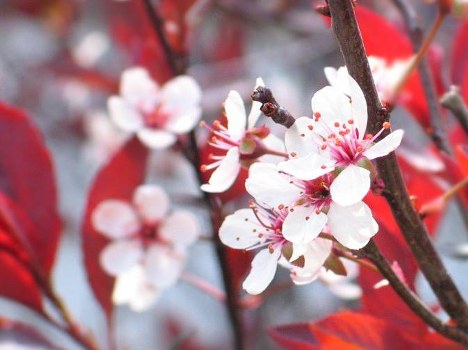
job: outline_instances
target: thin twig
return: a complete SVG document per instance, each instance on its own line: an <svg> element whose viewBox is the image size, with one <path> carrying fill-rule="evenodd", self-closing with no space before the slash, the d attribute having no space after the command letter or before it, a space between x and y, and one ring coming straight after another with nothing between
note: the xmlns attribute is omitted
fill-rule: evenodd
<svg viewBox="0 0 468 350"><path fill-rule="evenodd" d="M362 249L363 250L367 258L372 261L379 270L383 277L385 277L395 291L412 311L423 320L428 325L441 334L464 345L468 345L468 335L458 328L450 326L444 323L428 308L424 305L416 294L412 291L402 282L389 263L381 253L373 241L372 241Z"/></svg>
<svg viewBox="0 0 468 350"><path fill-rule="evenodd" d="M465 131L465 133L468 133L468 109L460 93L460 88L456 86L452 85L449 90L440 98L440 102L442 106L451 111Z"/></svg>
<svg viewBox="0 0 468 350"><path fill-rule="evenodd" d="M279 105L279 104L274 97L272 91L268 88L262 86L258 86L254 91L251 96L251 100L262 103L261 110L265 116L272 118L275 123L285 126L286 128L290 128L294 123L295 119L286 109Z"/></svg>
<svg viewBox="0 0 468 350"><path fill-rule="evenodd" d="M461 329L468 330L468 307L442 262L434 247L425 227L414 208L408 194L394 152L389 155L376 160L377 168L386 188L385 197L391 208L394 217L419 265L422 272L439 300L441 305L454 320ZM388 114L381 113L382 107L376 90L352 4L350 0L328 0L332 16L332 25L348 70L360 86L366 98L369 119L368 126L368 132L374 134L380 130L382 123L388 120ZM382 137L386 136L389 132L385 132Z"/></svg>

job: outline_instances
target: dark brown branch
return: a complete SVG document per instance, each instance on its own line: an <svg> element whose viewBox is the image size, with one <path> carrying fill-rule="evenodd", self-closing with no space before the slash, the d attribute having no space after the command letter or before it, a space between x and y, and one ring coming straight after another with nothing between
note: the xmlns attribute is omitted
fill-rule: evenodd
<svg viewBox="0 0 468 350"><path fill-rule="evenodd" d="M371 241L367 246L362 249L365 255L379 270L383 277L387 279L391 286L411 310L423 320L427 324L435 330L446 337L465 345L468 345L468 335L461 330L443 323L433 312L422 303L418 296L405 285L396 274L389 263L381 253L373 241Z"/></svg>
<svg viewBox="0 0 468 350"><path fill-rule="evenodd" d="M295 123L295 119L287 110L280 106L274 97L270 89L262 86L259 86L251 95L252 100L262 103L261 110L267 117L271 117L274 122L289 128Z"/></svg>
<svg viewBox="0 0 468 350"><path fill-rule="evenodd" d="M459 87L452 85L449 91L444 94L440 99L440 102L442 106L451 111L452 114L456 117L458 121L461 125L466 133L468 133L468 109L460 94L460 90Z"/></svg>
<svg viewBox="0 0 468 350"><path fill-rule="evenodd" d="M425 96L428 103L431 128L428 132L433 141L438 148L450 155L450 148L447 139L446 133L443 127L441 117L441 113L433 79L428 62L427 58L423 58L418 68ZM394 4L401 12L405 22L413 47L414 51L417 51L420 47L423 41L422 30L414 10L406 0L393 0Z"/></svg>
<svg viewBox="0 0 468 350"><path fill-rule="evenodd" d="M434 247L426 229L413 207L408 195L395 154L393 153L386 157L378 158L376 162L379 173L385 184L386 189L385 196L395 218L408 244L418 263L420 268L446 312L452 317L460 328L468 330L468 308L465 302L442 262ZM375 134L386 120L386 115L381 113L382 106L378 97L368 62L362 39L356 20L353 7L350 0L328 0L332 16L332 26L339 43L342 54L349 72L358 83L366 96L369 120L368 125L368 132ZM387 136L387 132L381 136Z"/></svg>

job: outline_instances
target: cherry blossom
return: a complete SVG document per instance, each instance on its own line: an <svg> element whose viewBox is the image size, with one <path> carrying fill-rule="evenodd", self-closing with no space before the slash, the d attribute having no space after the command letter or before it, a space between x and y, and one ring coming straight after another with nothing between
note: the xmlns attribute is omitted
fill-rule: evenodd
<svg viewBox="0 0 468 350"><path fill-rule="evenodd" d="M184 134L193 129L200 119L201 113L200 103L201 99L201 91L199 85L192 77L185 75L176 77L168 81L161 87L150 78L149 72L139 66L127 69L123 72L120 85L120 96L111 96L108 101L108 108L112 120L123 131L135 133L144 144L151 148L160 149L169 147L175 143L178 135Z"/></svg>
<svg viewBox="0 0 468 350"><path fill-rule="evenodd" d="M153 185L141 185L134 192L132 203L111 199L102 202L97 206L92 215L92 221L94 228L112 241L101 251L100 260L101 266L108 274L117 277L113 294L113 301L117 304L129 304L131 308L137 311L144 310L154 303L161 290L175 284L182 271L185 263L187 247L197 239L199 232L196 220L192 214L183 210L179 210L169 213L170 202L168 196L160 187Z"/></svg>
<svg viewBox="0 0 468 350"><path fill-rule="evenodd" d="M333 173L324 174L311 180L304 180L279 170L279 166L263 163L256 163L251 166L246 184L247 192L253 196L258 203L262 203L270 208L276 208L289 211L282 225L282 235L291 242L298 244L306 244L314 240L326 227L342 245L352 249L359 249L366 245L372 236L378 232L378 225L373 218L370 208L363 202L359 201L351 205L343 206L335 200L336 195L331 189L336 180ZM293 253L300 256L300 251Z"/></svg>
<svg viewBox="0 0 468 350"><path fill-rule="evenodd" d="M261 161L271 161L269 154L285 157L283 142L275 136L271 135L267 127L254 127L261 113L260 108L262 103L253 100L251 110L248 116L246 114L244 103L239 93L233 90L229 92L227 99L224 101L224 107L227 120L227 127L223 126L220 121L215 121L211 127L202 122L202 125L210 130L213 135L209 144L221 152L218 154L209 156L214 161L210 164L202 165L202 171L216 169L212 174L207 184L202 185L201 189L206 192L215 193L220 193L225 191L232 186L238 175L242 165L248 166L253 161L259 159ZM257 78L256 87L264 85L262 78Z"/></svg>
<svg viewBox="0 0 468 350"><path fill-rule="evenodd" d="M255 295L262 293L272 281L279 263L286 267L290 270L293 281L298 284L309 283L317 277L321 267L331 251L332 244L330 240L318 238L305 244L297 244L289 241L283 234L283 223L289 212L285 209L275 209L269 210L257 205L252 204L250 209L240 209L231 215L227 216L220 228L219 233L221 241L226 245L235 249L261 249L254 257L251 270L243 284L243 288L249 293Z"/></svg>
<svg viewBox="0 0 468 350"><path fill-rule="evenodd" d="M338 174L330 186L330 191L334 202L342 206L350 206L360 202L367 193L370 187L370 171L364 167L369 165L369 160L384 156L396 149L400 145L403 135L403 130L397 130L392 132L379 141L375 142L384 131L390 128L390 124L386 122L380 131L375 135L366 134L367 120L367 110L366 101L362 91L357 83L342 69L341 74L347 76L347 86L343 88L328 86L318 91L312 99L313 118L304 117L297 119L294 125L285 134L286 147L290 156L289 160L279 163L278 169L303 180L312 180L334 170ZM340 86L344 86L346 81L342 76Z"/></svg>

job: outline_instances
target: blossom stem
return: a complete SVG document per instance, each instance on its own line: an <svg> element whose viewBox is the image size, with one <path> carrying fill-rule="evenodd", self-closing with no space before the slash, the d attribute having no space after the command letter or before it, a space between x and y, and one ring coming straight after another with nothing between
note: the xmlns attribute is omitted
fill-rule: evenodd
<svg viewBox="0 0 468 350"><path fill-rule="evenodd" d="M464 345L468 345L468 335L458 328L451 326L443 322L425 305L422 302L416 294L408 288L408 286L402 282L389 263L381 253L373 241L372 241L362 249L362 250L367 258L373 262L384 278L386 278L391 286L407 305L412 310L428 325L441 334Z"/></svg>
<svg viewBox="0 0 468 350"><path fill-rule="evenodd" d="M223 302L227 301L226 300L226 294L222 291L217 288L206 281L202 279L197 276L184 272L181 277L181 281L182 280L188 283L197 288L203 292L211 296L216 300Z"/></svg>
<svg viewBox="0 0 468 350"><path fill-rule="evenodd" d="M368 261L354 255L350 252L342 250L338 248L334 247L333 249L333 253L338 256L343 258L354 262L370 270L375 272L379 272L379 269L372 263Z"/></svg>
<svg viewBox="0 0 468 350"><path fill-rule="evenodd" d="M263 150L266 152L264 153L270 155L279 156L284 158L288 158L288 154L284 152L279 151L272 149L267 148L267 149Z"/></svg>
<svg viewBox="0 0 468 350"><path fill-rule="evenodd" d="M389 155L376 160L377 168L386 188L385 197L391 208L393 214L413 254L418 262L420 268L443 307L461 329L468 330L468 307L442 262L434 247L426 229L418 214L414 209L406 189L394 152ZM388 113L382 113L382 107L376 90L352 4L350 0L328 0L332 16L332 26L348 69L350 73L360 86L366 97L369 118L368 127L368 132L375 133L380 129L383 122L388 121ZM385 132L384 137L389 133Z"/></svg>

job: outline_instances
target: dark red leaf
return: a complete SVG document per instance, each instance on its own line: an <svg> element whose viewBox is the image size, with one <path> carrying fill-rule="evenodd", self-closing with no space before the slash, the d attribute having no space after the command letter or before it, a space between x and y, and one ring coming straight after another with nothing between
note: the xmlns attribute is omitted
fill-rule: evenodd
<svg viewBox="0 0 468 350"><path fill-rule="evenodd" d="M226 254L234 289L235 291L239 291L244 280L251 267L251 263L253 258L253 254L249 251L240 250L234 249L228 248L230 247L225 247Z"/></svg>
<svg viewBox="0 0 468 350"><path fill-rule="evenodd" d="M109 319L112 313L112 306L111 295L113 287L114 279L105 272L101 267L99 261L99 256L102 249L108 244L109 240L101 234L95 230L91 222L91 215L96 206L101 202L108 199L117 199L130 201L134 190L145 178L148 151L135 137L124 145L102 169L97 174L88 194L86 209L82 225L82 234L84 258L88 279L92 289L98 301Z"/></svg>
<svg viewBox="0 0 468 350"><path fill-rule="evenodd" d="M23 346L39 347L47 349L58 349L58 347L54 345L50 342L37 330L27 324L2 318L0 318L0 346L2 346L4 342L19 344ZM15 347L11 347L12 350Z"/></svg>
<svg viewBox="0 0 468 350"><path fill-rule="evenodd" d="M57 194L53 169L50 155L39 133L26 114L18 109L0 103L0 191L4 193L22 209L33 225L38 234L28 237L30 244L37 256L40 266L49 274L53 264L60 236L61 224L57 208Z"/></svg>

